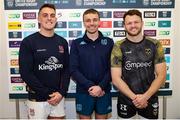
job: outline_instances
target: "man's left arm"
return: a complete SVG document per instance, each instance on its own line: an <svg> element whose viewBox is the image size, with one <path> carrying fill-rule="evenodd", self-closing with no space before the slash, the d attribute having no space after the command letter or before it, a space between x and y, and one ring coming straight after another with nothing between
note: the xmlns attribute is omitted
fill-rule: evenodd
<svg viewBox="0 0 180 120"><path fill-rule="evenodd" d="M48 103L52 105L56 105L62 100L64 96L66 96L68 89L70 80L69 67L69 55L68 44L66 43L64 47L65 47L64 50L64 58L65 56L64 61L64 65L62 66L65 68L61 71L61 75L60 88L59 87L58 91L54 92L50 95L48 95L52 98L49 100L48 99Z"/></svg>
<svg viewBox="0 0 180 120"><path fill-rule="evenodd" d="M143 94L136 95L138 96L133 102L135 106L140 106L139 109L142 105L142 108L147 106L146 105L146 104L149 98L154 95L165 82L166 78L166 63L164 54L164 50L163 47L159 41L157 41L156 46L156 52L154 61L155 67L155 74L156 76L154 80L151 84L148 90Z"/></svg>
<svg viewBox="0 0 180 120"><path fill-rule="evenodd" d="M163 63L159 63L155 65L155 69L156 77L155 79L151 84L149 88L144 94L140 95L139 96L138 98L133 101L133 102L135 105L136 106L140 108L142 107L143 109L143 107L147 102L150 97L154 95L165 82L166 78L166 64L164 61Z"/></svg>
<svg viewBox="0 0 180 120"><path fill-rule="evenodd" d="M146 98L147 99L148 99L158 91L161 86L165 83L166 77L166 63L164 62L162 63L156 64L155 67L156 78L155 79L152 83L150 87L144 94L144 95Z"/></svg>
<svg viewBox="0 0 180 120"><path fill-rule="evenodd" d="M68 89L70 80L69 65L69 54L68 43L66 43L65 46L64 55L65 53L64 58L65 56L64 63L64 68L62 72L61 70L61 74L60 89L58 91L62 96L66 96Z"/></svg>
<svg viewBox="0 0 180 120"><path fill-rule="evenodd" d="M48 103L55 106L55 105L59 104L59 102L64 98L62 97L66 96L68 89L70 80L69 67L69 54L68 43L66 42L64 46L64 62L63 66L64 68L61 72L60 86L58 90L49 95L51 97L49 101L48 99Z"/></svg>
<svg viewBox="0 0 180 120"><path fill-rule="evenodd" d="M110 49L109 47L109 52L108 56L109 54L108 59L109 57L108 62L108 69L107 69L105 74L104 75L103 80L99 83L99 87L100 86L102 90L106 89L107 85L112 81L111 74L111 69L110 58L112 49L114 44L113 40L112 39L109 43Z"/></svg>

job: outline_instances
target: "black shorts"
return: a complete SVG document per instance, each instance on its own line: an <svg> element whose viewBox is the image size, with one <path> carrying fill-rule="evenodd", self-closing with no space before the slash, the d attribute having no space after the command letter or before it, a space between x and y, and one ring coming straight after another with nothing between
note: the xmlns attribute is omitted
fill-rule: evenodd
<svg viewBox="0 0 180 120"><path fill-rule="evenodd" d="M132 104L128 104L128 103L125 99L118 97L118 101L117 108L118 116L122 118L129 118L133 117L137 113L141 116L148 119L158 119L159 110L159 106L158 97L154 97L152 98L148 101L148 105L147 107L143 109L139 109L137 108Z"/></svg>

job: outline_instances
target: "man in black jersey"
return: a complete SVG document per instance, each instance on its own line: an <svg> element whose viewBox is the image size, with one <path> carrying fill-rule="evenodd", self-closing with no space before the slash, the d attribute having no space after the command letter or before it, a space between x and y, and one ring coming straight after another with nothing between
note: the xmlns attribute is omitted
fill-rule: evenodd
<svg viewBox="0 0 180 120"><path fill-rule="evenodd" d="M67 93L69 82L69 59L68 44L66 40L60 36L54 33L54 28L57 22L55 5L50 4L45 4L39 9L38 18L38 22L40 26L40 31L33 34L23 39L20 47L19 56L19 61L20 73L22 78L27 85L28 97L27 105L28 107L28 118L33 119L59 119L64 118L65 114L64 107L64 97Z"/></svg>
<svg viewBox="0 0 180 120"><path fill-rule="evenodd" d="M166 66L163 48L160 43L160 42L154 39L143 36L142 31L143 26L142 15L140 11L136 10L130 10L125 13L123 18L124 22L124 26L127 33L127 35L125 39L116 42L113 48L111 56L111 69L112 81L115 86L119 89L119 93L117 107L119 117L124 118L131 118L136 115L136 113L145 118L152 119L158 119L158 110L159 108L157 92L160 87L164 84L166 76Z"/></svg>

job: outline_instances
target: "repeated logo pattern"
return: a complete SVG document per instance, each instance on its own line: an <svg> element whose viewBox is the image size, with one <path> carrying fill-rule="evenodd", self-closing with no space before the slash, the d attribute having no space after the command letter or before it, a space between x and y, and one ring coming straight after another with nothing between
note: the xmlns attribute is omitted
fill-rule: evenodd
<svg viewBox="0 0 180 120"><path fill-rule="evenodd" d="M70 46L73 40L79 37L83 36L85 29L83 25L82 17L83 13L86 9L91 7L95 8L99 11L101 20L99 28L103 35L111 38L115 41L122 39L126 36L126 32L123 25L123 16L128 9L133 8L139 8L143 15L144 27L143 31L144 35L154 38L158 39L164 47L164 52L166 56L167 68L168 68L165 87L162 87L162 90L167 90L171 89L171 76L170 72L171 66L171 49L173 37L173 9L166 9L169 7L173 6L172 0L163 1L156 2L152 0L141 0L143 4L138 6L139 0L111 0L113 1L105 0L73 0L71 1L74 8L80 8L75 10L72 7L68 9L63 9L60 7L69 7L70 2L67 0L44 0L43 3L49 3L57 5L60 9L58 8L56 12L57 14L57 23L54 32L68 40ZM25 3L18 0L7 0L5 5L6 13L7 38L8 49L9 53L8 57L9 67L9 73L10 93L26 93L23 81L20 79L18 63L18 59L19 49L22 39L35 32L39 30L39 25L37 21L38 11L38 1L41 5L43 1L32 0L31 4L27 2ZM69 89L70 94L75 92L75 83L71 81ZM59 53L63 52L63 48L59 45ZM137 65L134 66L130 63L128 69L132 67L137 67ZM106 45L106 40L101 41L103 45ZM153 6L152 9L145 9L150 7L148 6ZM112 85L112 91L117 91L113 87ZM146 50L147 54L150 54L150 51ZM22 8L18 12L17 11L18 8ZM85 44L87 43L82 42L81 45ZM13 9L9 11L8 9ZM42 69L44 67L39 67ZM161 9L158 8L161 7Z"/></svg>

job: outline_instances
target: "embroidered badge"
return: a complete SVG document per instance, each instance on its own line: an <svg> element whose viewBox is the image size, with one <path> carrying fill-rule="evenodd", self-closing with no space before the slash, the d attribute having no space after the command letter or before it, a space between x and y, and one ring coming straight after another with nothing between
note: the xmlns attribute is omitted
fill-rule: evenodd
<svg viewBox="0 0 180 120"><path fill-rule="evenodd" d="M102 45L107 45L107 39L102 39L101 42Z"/></svg>
<svg viewBox="0 0 180 120"><path fill-rule="evenodd" d="M151 49L150 48L146 48L145 51L146 54L149 55L151 54Z"/></svg>
<svg viewBox="0 0 180 120"><path fill-rule="evenodd" d="M61 45L59 45L59 51L60 53L64 53L64 47Z"/></svg>

